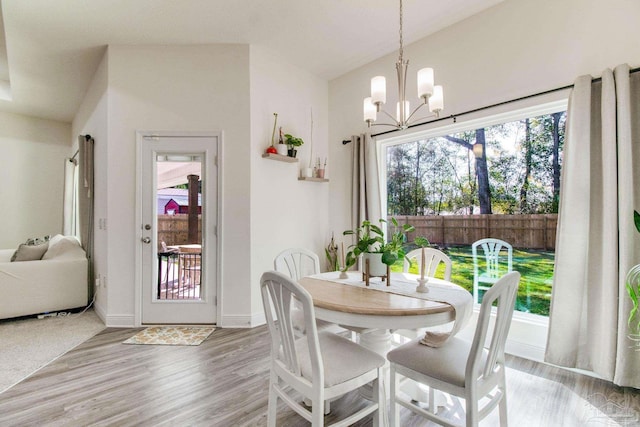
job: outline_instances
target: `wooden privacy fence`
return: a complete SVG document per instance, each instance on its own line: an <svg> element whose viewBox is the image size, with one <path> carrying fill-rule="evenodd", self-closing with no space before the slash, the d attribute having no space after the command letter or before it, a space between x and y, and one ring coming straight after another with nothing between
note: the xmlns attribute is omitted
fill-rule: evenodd
<svg viewBox="0 0 640 427"><path fill-rule="evenodd" d="M169 246L171 245L190 244L201 244L201 215L198 216L198 231L199 241L195 242L188 242L188 215L184 214L177 214L175 215L158 215L157 219L158 237L158 242L163 241Z"/></svg>
<svg viewBox="0 0 640 427"><path fill-rule="evenodd" d="M400 224L408 223L414 226L416 230L408 235L409 240L413 240L417 236L424 236L433 244L443 246L470 245L474 242L483 238L497 238L510 243L513 247L534 249L555 250L557 219L557 214L503 215L493 214L489 215L457 215L413 216L394 216Z"/></svg>

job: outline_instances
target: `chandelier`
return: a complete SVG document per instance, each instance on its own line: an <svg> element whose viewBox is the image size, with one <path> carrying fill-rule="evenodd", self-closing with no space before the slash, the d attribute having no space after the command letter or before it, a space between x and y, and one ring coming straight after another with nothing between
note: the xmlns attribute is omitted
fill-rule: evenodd
<svg viewBox="0 0 640 427"><path fill-rule="evenodd" d="M386 80L384 76L376 76L371 79L371 96L364 99L364 119L369 127L379 125L389 126L404 130L417 120L412 117L424 106L428 105L429 110L437 118L444 107L443 88L439 85L434 85L434 72L432 68L423 68L418 71L417 78L418 97L422 102L410 113L410 104L406 97L406 80L409 61L403 59L403 4L400 0L399 49L399 56L396 65L398 84L398 100L395 117L383 110L382 106L386 101ZM384 113L393 123L375 123L379 112Z"/></svg>

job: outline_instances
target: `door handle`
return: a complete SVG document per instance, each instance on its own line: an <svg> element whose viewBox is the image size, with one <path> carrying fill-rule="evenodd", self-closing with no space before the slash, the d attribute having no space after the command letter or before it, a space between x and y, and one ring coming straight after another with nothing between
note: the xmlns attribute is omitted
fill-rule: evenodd
<svg viewBox="0 0 640 427"><path fill-rule="evenodd" d="M142 242L146 244L149 244L151 242L151 238L149 237L145 237L141 239Z"/></svg>

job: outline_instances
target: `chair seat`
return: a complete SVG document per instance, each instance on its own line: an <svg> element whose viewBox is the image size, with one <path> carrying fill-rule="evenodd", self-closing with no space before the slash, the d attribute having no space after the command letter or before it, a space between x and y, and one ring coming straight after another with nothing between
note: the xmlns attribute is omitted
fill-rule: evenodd
<svg viewBox="0 0 640 427"><path fill-rule="evenodd" d="M304 314L302 310L296 307L292 307L291 312L291 316L293 327L302 334L305 334L304 318ZM318 319L316 319L316 327L319 332L331 329L335 329L336 325L333 323Z"/></svg>
<svg viewBox="0 0 640 427"><path fill-rule="evenodd" d="M457 337L450 338L443 346L436 348L420 344L421 337L409 342L391 351L387 354L387 358L393 363L406 367L414 371L450 384L461 387L465 387L465 370L471 347L471 342ZM482 364L486 361L487 355L487 351L483 349Z"/></svg>
<svg viewBox="0 0 640 427"><path fill-rule="evenodd" d="M374 369L381 367L385 364L385 358L378 354L336 334L325 332L320 332L318 336L321 352L323 356L323 361L325 380L325 386L330 387L344 382L362 375ZM296 348L298 352L300 365L302 376L312 381L312 371L305 341L308 338L304 337L296 340Z"/></svg>
<svg viewBox="0 0 640 427"><path fill-rule="evenodd" d="M478 276L478 281L481 282L490 283L494 284L502 277L500 276L493 275L489 274L483 273Z"/></svg>

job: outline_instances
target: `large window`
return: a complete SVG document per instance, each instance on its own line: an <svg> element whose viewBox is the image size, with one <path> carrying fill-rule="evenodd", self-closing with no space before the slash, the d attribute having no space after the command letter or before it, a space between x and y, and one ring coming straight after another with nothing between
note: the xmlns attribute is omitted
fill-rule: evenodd
<svg viewBox="0 0 640 427"><path fill-rule="evenodd" d="M512 259L513 269L521 272L522 278L516 307L519 311L545 316L549 313L554 260L555 238L566 114L566 104L554 104L537 110L517 113L506 119L491 118L468 125L452 126L394 140L382 141L382 157L386 165L386 214L416 226L416 234L426 236L432 244L447 253L453 262L453 281L474 292L474 263L470 245L483 238L496 238L508 242L513 248ZM479 290L480 300L484 290Z"/></svg>

